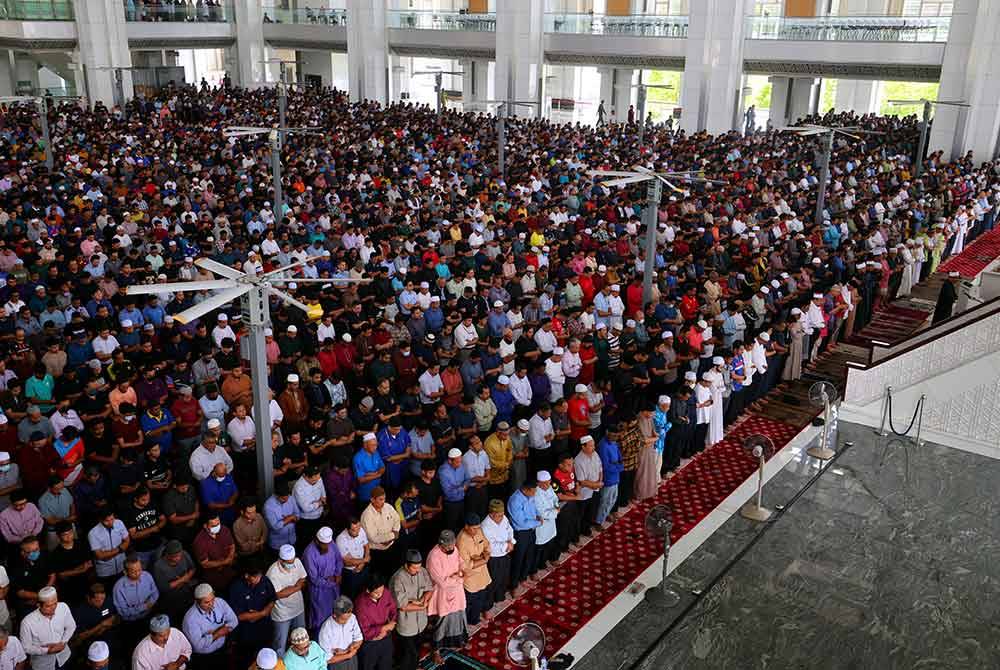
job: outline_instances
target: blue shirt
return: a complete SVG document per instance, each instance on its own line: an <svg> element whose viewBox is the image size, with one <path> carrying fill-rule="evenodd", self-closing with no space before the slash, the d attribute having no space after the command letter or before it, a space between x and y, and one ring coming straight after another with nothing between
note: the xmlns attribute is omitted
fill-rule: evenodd
<svg viewBox="0 0 1000 670"><path fill-rule="evenodd" d="M355 476L359 481L357 488L357 495L359 500L365 502L370 500L372 491L375 487L380 486L382 477L377 477L366 483L360 483L361 477L372 474L383 468L385 464L378 452L370 453L367 450L363 449L353 457L353 467Z"/></svg>
<svg viewBox="0 0 1000 670"><path fill-rule="evenodd" d="M270 547L275 550L279 549L283 544L294 544L296 539L294 523L287 524L282 520L289 515L301 516L302 512L293 496L289 496L283 504L276 496L271 496L264 504L264 516L269 528L268 542Z"/></svg>
<svg viewBox="0 0 1000 670"><path fill-rule="evenodd" d="M308 650L304 656L297 654L293 648L288 649L283 658L286 670L326 670L328 654L321 648L317 642L311 641Z"/></svg>
<svg viewBox="0 0 1000 670"><path fill-rule="evenodd" d="M231 607L237 615L252 611L261 611L277 599L273 585L269 579L262 577L255 587L247 583L245 579L240 578L234 581L230 588L229 599L232 603ZM269 639L271 634L271 617L265 617L255 622L242 621L236 632L236 636L239 640L248 641Z"/></svg>
<svg viewBox="0 0 1000 670"><path fill-rule="evenodd" d="M158 420L147 412L143 412L140 418L140 426L146 438L145 437L146 444L150 445L155 443L160 445L162 454L166 455L172 446L173 438L172 430L167 430L152 438L148 436L149 431L169 424L173 422L174 418L168 409L161 407L161 416Z"/></svg>
<svg viewBox="0 0 1000 670"><path fill-rule="evenodd" d="M137 581L132 581L126 575L118 579L113 589L113 602L122 619L129 622L140 620L149 614L153 608L148 605L153 604L158 600L159 593L154 580L148 572L142 571Z"/></svg>
<svg viewBox="0 0 1000 670"><path fill-rule="evenodd" d="M401 428L398 434L393 437L387 426L379 432L377 440L378 446L378 453L381 458L385 459L403 454L409 446L410 438L406 429ZM395 490L399 487L408 464L408 458L394 463L385 462L389 482L389 486Z"/></svg>
<svg viewBox="0 0 1000 670"><path fill-rule="evenodd" d="M211 612L205 612L196 604L191 606L183 618L182 631L188 639L195 654L209 654L221 649L226 643L226 635L213 639L212 635L214 631L223 626L227 626L231 629L236 629L239 624L237 616L226 601L216 596Z"/></svg>
<svg viewBox="0 0 1000 670"><path fill-rule="evenodd" d="M511 423L516 404L514 398L509 389L501 389L496 385L491 392L492 399L497 409L497 413L496 420L498 424L501 420Z"/></svg>
<svg viewBox="0 0 1000 670"><path fill-rule="evenodd" d="M454 469L451 464L446 462L439 469L438 474L441 486L444 500L448 502L460 502L464 500L465 494L465 489L471 480L463 464Z"/></svg>
<svg viewBox="0 0 1000 670"><path fill-rule="evenodd" d="M520 490L513 492L508 502L507 513L510 520L511 524L515 531L533 530L539 525L537 509L533 497L528 497Z"/></svg>
<svg viewBox="0 0 1000 670"><path fill-rule="evenodd" d="M505 330L511 327L510 320L504 312L491 311L488 316L487 322L490 336L499 338L504 335Z"/></svg>
<svg viewBox="0 0 1000 670"><path fill-rule="evenodd" d="M614 486L619 484L620 477L623 467L619 445L605 437L599 442L597 450L602 463L603 475L603 481L605 486Z"/></svg>
<svg viewBox="0 0 1000 670"><path fill-rule="evenodd" d="M199 483L200 492L202 501L205 505L227 503L238 490L231 474L227 474L220 483L214 475L207 477ZM227 525L235 521L236 512L234 506L220 511L220 520Z"/></svg>

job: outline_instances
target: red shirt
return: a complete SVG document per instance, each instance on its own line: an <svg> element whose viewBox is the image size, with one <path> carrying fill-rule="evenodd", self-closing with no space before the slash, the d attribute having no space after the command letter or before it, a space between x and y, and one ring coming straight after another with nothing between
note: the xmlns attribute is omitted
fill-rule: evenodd
<svg viewBox="0 0 1000 670"><path fill-rule="evenodd" d="M571 495L576 494L576 483L574 471L566 472L560 468L556 468L552 475L558 486L558 491L564 494Z"/></svg>
<svg viewBox="0 0 1000 670"><path fill-rule="evenodd" d="M699 307L697 296L684 295L680 304L680 311L685 320L691 320L695 318L698 313Z"/></svg>
<svg viewBox="0 0 1000 670"><path fill-rule="evenodd" d="M570 419L570 430L571 438L575 441L589 433L589 403L586 397L581 397L575 394L568 402L568 415ZM573 421L584 421L584 426L576 425Z"/></svg>
<svg viewBox="0 0 1000 670"><path fill-rule="evenodd" d="M186 401L183 396L174 401L170 408L171 412L177 420L178 424L175 430L175 436L181 439L198 436L201 431L200 418L200 408L198 402L190 395Z"/></svg>

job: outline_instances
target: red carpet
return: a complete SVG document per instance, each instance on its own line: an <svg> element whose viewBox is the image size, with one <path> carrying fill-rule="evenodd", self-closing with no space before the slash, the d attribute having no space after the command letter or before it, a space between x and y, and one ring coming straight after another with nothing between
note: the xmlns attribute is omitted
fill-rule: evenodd
<svg viewBox="0 0 1000 670"><path fill-rule="evenodd" d="M943 272L958 271L962 277L971 279L975 277L1000 256L1000 227L981 235L970 245L959 254L950 258L939 266L938 271Z"/></svg>
<svg viewBox="0 0 1000 670"><path fill-rule="evenodd" d="M473 636L463 653L493 667L514 670L506 659L505 646L508 635L517 625L531 620L541 625L547 636L547 648L552 655L567 642L595 615L662 555L662 542L644 531L644 520L647 510L655 503L671 503L674 509L673 542L685 534L735 490L756 468L756 462L742 450L741 441L750 434L761 433L771 438L778 450L794 437L802 428L758 416L750 416L732 429L721 442L699 456L661 487L658 496L638 505L561 564Z"/></svg>

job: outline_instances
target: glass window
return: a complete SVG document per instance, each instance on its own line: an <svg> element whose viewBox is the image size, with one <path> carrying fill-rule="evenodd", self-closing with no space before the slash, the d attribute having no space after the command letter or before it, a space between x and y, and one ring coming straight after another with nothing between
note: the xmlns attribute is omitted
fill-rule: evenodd
<svg viewBox="0 0 1000 670"><path fill-rule="evenodd" d="M904 0L902 14L904 16L945 17L952 15L953 4L953 0Z"/></svg>
<svg viewBox="0 0 1000 670"><path fill-rule="evenodd" d="M759 16L778 17L783 15L783 0L757 0L754 9L754 15Z"/></svg>

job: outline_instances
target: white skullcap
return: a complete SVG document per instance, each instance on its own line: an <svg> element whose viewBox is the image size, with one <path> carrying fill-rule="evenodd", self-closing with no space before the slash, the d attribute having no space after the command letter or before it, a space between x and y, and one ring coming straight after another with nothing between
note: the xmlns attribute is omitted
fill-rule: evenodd
<svg viewBox="0 0 1000 670"><path fill-rule="evenodd" d="M317 540L323 543L329 543L333 541L333 532L331 528L327 526L323 526L317 531L316 536Z"/></svg>
<svg viewBox="0 0 1000 670"><path fill-rule="evenodd" d="M0 453L0 461L7 461L11 460L11 457L9 452L3 451L1 452Z"/></svg>
<svg viewBox="0 0 1000 670"><path fill-rule="evenodd" d="M132 327L133 323L130 319L126 319L121 321L121 326L125 328Z"/></svg>
<svg viewBox="0 0 1000 670"><path fill-rule="evenodd" d="M110 655L109 647L106 642L98 640L94 642L89 646L87 654L87 660L91 662L99 662L108 659Z"/></svg>
<svg viewBox="0 0 1000 670"><path fill-rule="evenodd" d="M270 328L265 328L264 331L264 335L267 336L272 336L273 334L273 330Z"/></svg>
<svg viewBox="0 0 1000 670"><path fill-rule="evenodd" d="M256 660L256 665L261 670L274 670L276 667L278 659L275 651L269 648L263 648L257 653Z"/></svg>
<svg viewBox="0 0 1000 670"><path fill-rule="evenodd" d="M589 435L585 435L580 438L580 444L582 445L594 441L592 436Z"/></svg>
<svg viewBox="0 0 1000 670"><path fill-rule="evenodd" d="M793 315L801 315L802 313L801 309L797 308L793 308L791 311L792 316Z"/></svg>
<svg viewBox="0 0 1000 670"><path fill-rule="evenodd" d="M958 278L960 275L960 273L956 271L951 271L947 274L949 278Z"/></svg>
<svg viewBox="0 0 1000 670"><path fill-rule="evenodd" d="M684 379L689 381L693 381L697 379L697 376L695 372L691 371L687 371L684 375Z"/></svg>
<svg viewBox="0 0 1000 670"><path fill-rule="evenodd" d="M228 321L228 315L224 313L220 313L217 317L219 321Z"/></svg>
<svg viewBox="0 0 1000 670"><path fill-rule="evenodd" d="M537 482L545 482L551 480L551 476L549 472L542 470L537 473L536 478Z"/></svg>
<svg viewBox="0 0 1000 670"><path fill-rule="evenodd" d="M42 602L49 601L58 598L57 590L51 586L47 586L38 591L38 600Z"/></svg>
<svg viewBox="0 0 1000 670"><path fill-rule="evenodd" d="M289 561L295 558L295 550L293 546L289 544L283 544L279 549L278 555L281 560Z"/></svg>
<svg viewBox="0 0 1000 670"><path fill-rule="evenodd" d="M6 588L10 583L9 577L6 570L5 566L0 566L0 588Z"/></svg>
<svg viewBox="0 0 1000 670"><path fill-rule="evenodd" d="M509 376L505 375L500 375L497 380L499 384L506 385L510 383L510 380Z"/></svg>
<svg viewBox="0 0 1000 670"><path fill-rule="evenodd" d="M814 293L812 297L813 297L814 301L816 299L823 299L824 297L825 296L821 293Z"/></svg>
<svg viewBox="0 0 1000 670"><path fill-rule="evenodd" d="M363 437L363 442L366 442L370 440L377 440L377 438L376 434L372 432L367 432Z"/></svg>
<svg viewBox="0 0 1000 670"><path fill-rule="evenodd" d="M528 420L524 419L520 419L517 423L517 427L521 430L529 430L530 424Z"/></svg>
<svg viewBox="0 0 1000 670"><path fill-rule="evenodd" d="M658 399L658 404L670 404L671 400L669 396L665 395L660 395Z"/></svg>
<svg viewBox="0 0 1000 670"><path fill-rule="evenodd" d="M785 272L783 272L779 275L782 279L786 279L789 278L789 273Z"/></svg>
<svg viewBox="0 0 1000 670"><path fill-rule="evenodd" d="M613 292L620 291L620 285L616 284L615 284L611 286L611 289Z"/></svg>
<svg viewBox="0 0 1000 670"><path fill-rule="evenodd" d="M288 375L287 376L286 381L289 383L298 383L300 380L298 375L293 373Z"/></svg>
<svg viewBox="0 0 1000 670"><path fill-rule="evenodd" d="M636 327L636 321L632 319L628 319L625 323L626 327L632 328Z"/></svg>
<svg viewBox="0 0 1000 670"><path fill-rule="evenodd" d="M214 594L214 590L211 585L205 583L201 583L195 588L194 593L194 598L198 600L206 598Z"/></svg>
<svg viewBox="0 0 1000 670"><path fill-rule="evenodd" d="M495 300L493 304L494 307L501 307L503 306L503 302L499 300Z"/></svg>
<svg viewBox="0 0 1000 670"><path fill-rule="evenodd" d="M701 380L706 381L710 381L712 377L711 372L707 371L702 374Z"/></svg>
<svg viewBox="0 0 1000 670"><path fill-rule="evenodd" d="M218 418L213 418L208 420L207 425L208 428L213 430L221 427L221 422Z"/></svg>
<svg viewBox="0 0 1000 670"><path fill-rule="evenodd" d="M702 320L698 320L696 324L698 328L704 329L708 329L708 325L705 320L701 319Z"/></svg>
<svg viewBox="0 0 1000 670"><path fill-rule="evenodd" d="M606 265L602 265L604 264L598 266L598 272L600 273L604 273L608 270L607 269Z"/></svg>
<svg viewBox="0 0 1000 670"><path fill-rule="evenodd" d="M576 384L574 388L575 392L580 393L585 393L587 390L587 386L584 384L578 384L580 383Z"/></svg>
<svg viewBox="0 0 1000 670"><path fill-rule="evenodd" d="M811 261L811 263L816 264L820 264L821 262L820 258L816 257L813 257Z"/></svg>
<svg viewBox="0 0 1000 670"><path fill-rule="evenodd" d="M766 342L770 340L770 336L768 332L763 332L758 335L759 339Z"/></svg>
<svg viewBox="0 0 1000 670"><path fill-rule="evenodd" d="M564 353L564 349L561 347L557 347L553 348L552 353L554 355L561 355Z"/></svg>
<svg viewBox="0 0 1000 670"><path fill-rule="evenodd" d="M293 324L294 325L289 325L286 330L287 332L292 333L296 333L297 331L297 327Z"/></svg>
<svg viewBox="0 0 1000 670"><path fill-rule="evenodd" d="M724 358L720 356L714 356L712 359L712 364L715 365L723 365L724 363Z"/></svg>
<svg viewBox="0 0 1000 670"><path fill-rule="evenodd" d="M769 294L770 290L767 286L763 286L758 290L762 293L766 295Z"/></svg>
<svg viewBox="0 0 1000 670"><path fill-rule="evenodd" d="M451 448L447 453L447 458L451 459L452 458L459 458L462 456L462 452L457 448Z"/></svg>
<svg viewBox="0 0 1000 670"><path fill-rule="evenodd" d="M780 286L780 282L777 280L771 280L770 285L775 288L779 288Z"/></svg>
<svg viewBox="0 0 1000 670"><path fill-rule="evenodd" d="M598 323L596 327L597 330L602 330L602 329L606 330L608 326L607 325L606 323Z"/></svg>

